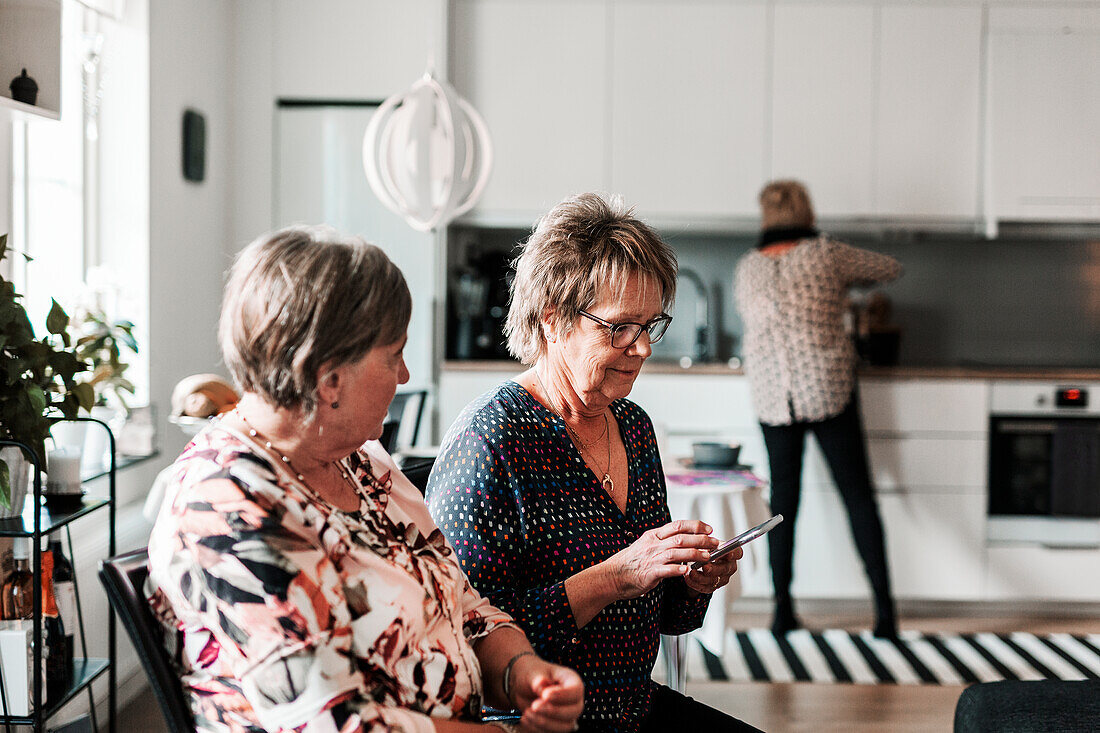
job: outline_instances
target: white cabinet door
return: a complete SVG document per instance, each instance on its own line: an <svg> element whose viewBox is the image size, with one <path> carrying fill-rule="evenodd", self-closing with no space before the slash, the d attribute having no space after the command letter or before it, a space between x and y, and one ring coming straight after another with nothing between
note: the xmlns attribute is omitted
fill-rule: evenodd
<svg viewBox="0 0 1100 733"><path fill-rule="evenodd" d="M784 4L775 6L772 94L772 178L798 178L808 185L818 214L826 217L860 215L873 210L873 122L875 61L874 44L874 8L869 5L818 5Z"/></svg>
<svg viewBox="0 0 1100 733"><path fill-rule="evenodd" d="M1100 10L1093 8L995 8L990 9L992 180L995 214L1000 219L1027 219L1100 220L1100 145L1096 144L1100 130Z"/></svg>
<svg viewBox="0 0 1100 733"><path fill-rule="evenodd" d="M607 125L608 121L607 43L609 10L601 3L579 1L515 2L511 0L480 0L455 3L453 19L453 78L456 89L482 114L490 131L494 149L494 170L476 211L491 217L530 224L534 218L568 195L584 191L608 189Z"/></svg>
<svg viewBox="0 0 1100 733"><path fill-rule="evenodd" d="M984 438L988 431L989 384L983 380L949 379L878 379L866 378L860 380L861 405L865 428L872 435L879 433L885 436L914 433L967 433L969 437Z"/></svg>
<svg viewBox="0 0 1100 733"><path fill-rule="evenodd" d="M442 27L444 19L439 0L406 0L396 3L379 0L329 0L305 3L298 0L277 0L272 3L272 30L268 56L241 60L250 65L271 65L275 96L314 99L382 99L410 87L424 71L433 55L441 53L437 41L443 37Z"/></svg>
<svg viewBox="0 0 1100 733"><path fill-rule="evenodd" d="M979 116L982 19L982 8L909 5L887 5L882 8L879 27L878 110L876 117L875 213L886 216L949 217L972 219L978 215Z"/></svg>
<svg viewBox="0 0 1100 733"><path fill-rule="evenodd" d="M981 598L985 555L984 531L985 515L985 495L947 493L939 494L901 492L879 496L879 505L883 520L889 565L894 592L897 597L945 600L977 600Z"/></svg>
<svg viewBox="0 0 1100 733"><path fill-rule="evenodd" d="M988 563L984 583L985 597L990 600L1015 599L1030 599L1040 601L1064 600L1071 601L1100 601L1100 549L1060 549L1023 545L993 545L988 550Z"/></svg>
<svg viewBox="0 0 1100 733"><path fill-rule="evenodd" d="M766 50L765 5L652 1L619 3L614 5L611 114L612 190L624 195L644 216L757 215L755 196L765 174Z"/></svg>

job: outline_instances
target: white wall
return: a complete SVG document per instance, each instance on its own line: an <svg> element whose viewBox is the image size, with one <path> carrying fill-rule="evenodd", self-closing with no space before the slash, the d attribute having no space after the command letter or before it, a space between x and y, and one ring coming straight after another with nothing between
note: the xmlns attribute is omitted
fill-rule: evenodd
<svg viewBox="0 0 1100 733"><path fill-rule="evenodd" d="M232 113L236 124L232 153L235 164L234 189L244 193L234 205L232 227L233 239L241 246L272 227L273 119L278 98L314 99L381 100L412 85L433 59L437 70L445 69L445 0L317 0L307 3L296 0L235 0L234 25Z"/></svg>
<svg viewBox="0 0 1100 733"><path fill-rule="evenodd" d="M181 432L165 422L169 411L171 390L180 378L199 372L222 372L215 333L224 272L229 262L231 213L236 197L232 185L231 152L232 119L230 109L233 18L232 4L218 0L157 0L150 5L150 377L151 399L158 406L160 443L165 456L175 456L186 442ZM199 184L183 180L181 169L181 122L184 109L193 108L206 115L206 180Z"/></svg>

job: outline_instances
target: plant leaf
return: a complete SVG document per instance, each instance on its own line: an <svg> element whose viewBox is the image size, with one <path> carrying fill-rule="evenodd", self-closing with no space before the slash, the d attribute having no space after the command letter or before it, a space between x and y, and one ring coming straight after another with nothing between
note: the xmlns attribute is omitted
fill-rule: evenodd
<svg viewBox="0 0 1100 733"><path fill-rule="evenodd" d="M6 509L11 509L10 475L10 471L6 461L0 458L0 506ZM6 248L6 234L0 237L0 247ZM2 259L2 250L0 250L0 259Z"/></svg>
<svg viewBox="0 0 1100 733"><path fill-rule="evenodd" d="M96 398L94 389L90 383L77 384L73 391L80 407L87 411L91 410L95 403Z"/></svg>
<svg viewBox="0 0 1100 733"><path fill-rule="evenodd" d="M52 334L64 334L68 326L70 319L68 315L56 300L52 300L52 305L46 320L46 327L48 332Z"/></svg>

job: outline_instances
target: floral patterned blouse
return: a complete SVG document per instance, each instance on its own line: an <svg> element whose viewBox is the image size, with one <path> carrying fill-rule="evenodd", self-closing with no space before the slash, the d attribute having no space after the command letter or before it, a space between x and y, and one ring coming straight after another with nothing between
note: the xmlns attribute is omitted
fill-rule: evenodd
<svg viewBox="0 0 1100 733"><path fill-rule="evenodd" d="M178 459L150 540L150 601L177 644L176 654L185 688L189 691L197 730L224 733L284 732L435 731L429 717L477 719L483 701L480 668L471 644L512 619L473 591L417 491L376 442L367 443L344 463L361 488L360 510L348 513L332 507L284 472L241 434L216 424L197 436Z"/></svg>

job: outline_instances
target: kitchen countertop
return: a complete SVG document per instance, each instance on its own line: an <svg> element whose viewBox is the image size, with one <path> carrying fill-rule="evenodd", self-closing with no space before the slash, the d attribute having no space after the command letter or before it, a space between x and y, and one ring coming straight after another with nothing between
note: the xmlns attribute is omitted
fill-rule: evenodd
<svg viewBox="0 0 1100 733"><path fill-rule="evenodd" d="M1066 381L1100 381L1100 368L1066 367L1035 367L980 365L942 365L900 366L862 366L859 370L860 376L869 378L986 379ZM740 376L744 374L743 368L734 368L725 363L713 363L697 364L684 368L676 362L651 360L644 365L643 372L653 374L714 375ZM493 372L508 371L518 373L524 369L518 362L504 360L472 361L451 361L443 361L442 370L454 372Z"/></svg>

